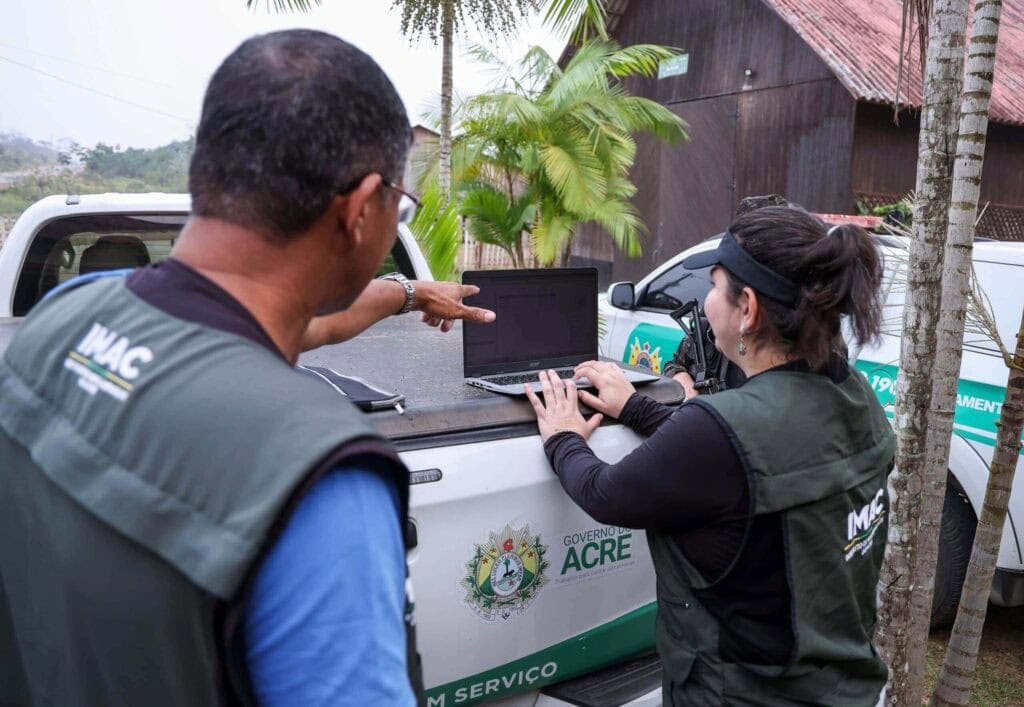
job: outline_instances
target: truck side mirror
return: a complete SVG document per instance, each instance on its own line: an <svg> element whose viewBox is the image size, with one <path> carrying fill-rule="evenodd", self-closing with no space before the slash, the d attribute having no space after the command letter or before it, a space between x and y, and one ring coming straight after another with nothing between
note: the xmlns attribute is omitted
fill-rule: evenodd
<svg viewBox="0 0 1024 707"><path fill-rule="evenodd" d="M633 282L620 282L610 285L608 292L608 302L615 308L632 310L635 306L635 290Z"/></svg>

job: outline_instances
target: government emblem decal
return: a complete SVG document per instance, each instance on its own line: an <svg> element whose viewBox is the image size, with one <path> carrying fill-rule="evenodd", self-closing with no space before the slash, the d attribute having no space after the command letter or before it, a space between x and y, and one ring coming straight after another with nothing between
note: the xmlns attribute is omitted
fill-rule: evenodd
<svg viewBox="0 0 1024 707"><path fill-rule="evenodd" d="M660 373L662 369L660 346L651 351L651 342L644 342L642 346L638 337L634 337L633 343L631 344L628 365L646 368L653 373Z"/></svg>
<svg viewBox="0 0 1024 707"><path fill-rule="evenodd" d="M524 612L534 600L538 592L548 581L544 573L550 563L545 558L547 547L541 544L539 536L531 535L528 525L518 529L507 524L501 531L490 533L487 542L475 545L472 559L466 563L466 574L460 584L467 591L463 602L483 620L493 621L499 618L507 620Z"/></svg>

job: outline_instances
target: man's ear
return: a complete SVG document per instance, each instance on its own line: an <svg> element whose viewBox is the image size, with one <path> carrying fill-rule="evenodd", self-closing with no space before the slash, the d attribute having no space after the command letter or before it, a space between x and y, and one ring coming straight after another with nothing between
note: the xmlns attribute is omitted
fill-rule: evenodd
<svg viewBox="0 0 1024 707"><path fill-rule="evenodd" d="M338 229L347 234L348 246L353 249L361 246L366 236L364 227L366 212L370 205L370 201L382 184L382 176L376 173L370 173L354 189L347 193L336 197Z"/></svg>

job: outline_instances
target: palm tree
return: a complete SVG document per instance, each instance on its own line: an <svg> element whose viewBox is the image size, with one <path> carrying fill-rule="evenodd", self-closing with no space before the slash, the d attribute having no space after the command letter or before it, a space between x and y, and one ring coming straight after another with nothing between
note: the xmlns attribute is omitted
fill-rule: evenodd
<svg viewBox="0 0 1024 707"><path fill-rule="evenodd" d="M536 46L515 66L505 66L485 49L476 47L477 58L489 62L505 75L497 90L471 99L461 109L453 177L464 186L463 215L468 218L471 232L512 252L519 237L512 229L518 220L531 235L535 254L544 264L565 258L580 222L598 222L626 254L640 255L643 226L630 200L637 190L628 177L636 155L635 133L646 132L672 143L686 137L682 120L657 102L630 95L619 81L625 76L655 74L660 61L673 55L672 50L648 44L623 48L604 40L591 40L580 46L563 70L546 51ZM512 259L523 262L520 251Z"/></svg>
<svg viewBox="0 0 1024 707"><path fill-rule="evenodd" d="M968 300L971 296L972 246L977 215L1002 1L992 0L976 3L964 80L955 164L953 169L943 281L944 288L938 334L932 408L943 413L935 418L934 439L946 439L947 449L937 451L938 461L945 471L960 367ZM955 625L933 698L933 705L966 705L970 697L972 680L1012 481L1016 466L1024 407L1024 396L1018 382L1024 377L1024 371L1012 366L999 428L997 445ZM1024 339L1017 338L1017 366L1024 360Z"/></svg>
<svg viewBox="0 0 1024 707"><path fill-rule="evenodd" d="M460 208L461 213L467 220L468 231L474 240L500 247L509 255L515 268L526 267L522 235L530 226L536 216L536 207L529 195L512 196L486 182L478 182L467 189L462 196Z"/></svg>
<svg viewBox="0 0 1024 707"><path fill-rule="evenodd" d="M1021 449L1020 441L1024 419L1024 317L1023 315L1012 357L1005 353L1010 369L987 486L956 619L931 704L936 705L969 705L975 669L1005 521L1008 514L1008 503Z"/></svg>
<svg viewBox="0 0 1024 707"><path fill-rule="evenodd" d="M442 71L441 86L439 187L445 201L449 200L451 188L450 180L452 139L451 129L453 80L453 43L455 32L469 21L486 34L493 36L509 35L515 31L518 20L537 9L538 0L392 0L392 9L401 9L401 32L414 40L426 34L436 45L440 37L442 48ZM263 5L278 12L290 11L307 12L315 5L320 5L323 0L245 0L248 8Z"/></svg>
<svg viewBox="0 0 1024 707"><path fill-rule="evenodd" d="M941 417L934 407L934 386L942 380L934 374L944 286L943 271L963 74L968 0L934 0L930 5L913 218L914 236L911 240L900 364L900 374L894 419L897 439L895 466L889 482L892 495L889 517L889 541L879 583L879 601L876 641L890 668L887 698L889 705L918 705L923 692L926 646L938 545L937 537L945 493L949 439L934 437L934 430L942 429Z"/></svg>
<svg viewBox="0 0 1024 707"><path fill-rule="evenodd" d="M537 0L392 0L392 8L401 10L401 32L413 38L419 38L425 34L436 44L440 36L442 48L442 65L438 184L444 200L450 199L451 187L452 111L453 70L452 63L454 33L469 20L481 31L492 36L508 35L514 32L518 20L537 8ZM289 0L273 0L278 3Z"/></svg>

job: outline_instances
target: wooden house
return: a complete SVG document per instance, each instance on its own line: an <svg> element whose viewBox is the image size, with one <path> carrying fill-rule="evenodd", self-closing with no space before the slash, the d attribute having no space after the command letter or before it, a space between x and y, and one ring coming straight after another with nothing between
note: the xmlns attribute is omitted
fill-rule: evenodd
<svg viewBox="0 0 1024 707"><path fill-rule="evenodd" d="M898 201L914 189L921 82L920 66L915 62L908 73L898 125L891 105L896 86L901 25L901 0L609 0L610 33L619 44L656 43L679 48L681 56L663 64L658 78L628 80L629 90L664 104L687 122L690 141L674 147L640 136L633 177L639 189L634 201L649 230L642 258L631 259L613 250L610 238L592 224L584 225L574 244L571 263L598 265L603 280L636 278L681 250L725 229L740 198L776 192L816 213L856 213L858 204L871 206ZM988 205L977 234L999 239L1024 240L1024 0L1004 0L981 197Z"/></svg>

